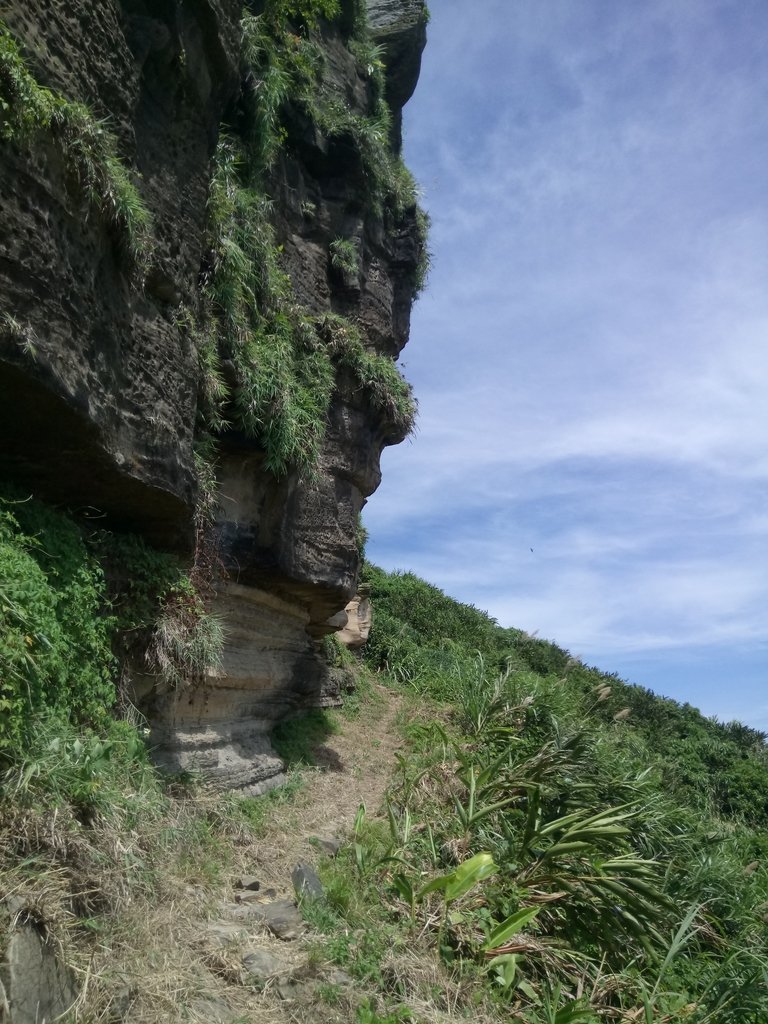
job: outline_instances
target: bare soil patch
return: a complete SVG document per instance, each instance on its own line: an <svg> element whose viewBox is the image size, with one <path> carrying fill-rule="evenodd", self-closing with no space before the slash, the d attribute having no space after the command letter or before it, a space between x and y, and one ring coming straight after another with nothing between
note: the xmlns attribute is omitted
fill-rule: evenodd
<svg viewBox="0 0 768 1024"><path fill-rule="evenodd" d="M318 767L307 770L307 782L292 802L277 809L271 819L268 835L255 851L254 873L263 879L262 885L272 887L282 895L291 892L291 870L298 861L315 861L319 853L310 840L317 837L345 837L350 831L360 804L364 803L370 816L380 810L385 790L395 763L395 753L403 744L395 724L403 700L391 691L377 686L374 697L354 719L341 719L341 731L324 739L314 752Z"/></svg>

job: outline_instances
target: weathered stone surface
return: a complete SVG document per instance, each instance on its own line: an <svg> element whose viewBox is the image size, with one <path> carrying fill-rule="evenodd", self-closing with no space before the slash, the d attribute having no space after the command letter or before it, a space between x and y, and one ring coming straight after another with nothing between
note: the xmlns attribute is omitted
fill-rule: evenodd
<svg viewBox="0 0 768 1024"><path fill-rule="evenodd" d="M262 895L257 891L249 890L244 890L236 892L235 900L238 904L242 904L258 902L263 899Z"/></svg>
<svg viewBox="0 0 768 1024"><path fill-rule="evenodd" d="M0 981L0 1024L10 1024L10 1009L4 985L2 981Z"/></svg>
<svg viewBox="0 0 768 1024"><path fill-rule="evenodd" d="M151 739L157 760L172 771L189 770L204 773L211 782L257 795L282 781L283 762L272 749L269 737L272 726L289 712L301 706L312 706L322 691L323 666L307 633L308 609L262 590L230 582L223 586L213 609L225 619L228 634L222 671L209 677L206 684L181 693L155 694L145 702L152 724Z"/></svg>
<svg viewBox="0 0 768 1024"><path fill-rule="evenodd" d="M344 844L344 840L334 837L313 837L310 841L328 856L335 857Z"/></svg>
<svg viewBox="0 0 768 1024"><path fill-rule="evenodd" d="M32 343L27 353L10 332L0 333L0 437L0 475L31 488L38 496L77 507L89 505L109 514L114 524L133 526L164 545L187 547L195 488L192 453L198 373L196 353L174 321L172 306L195 295L200 267L211 157L224 107L237 88L239 5L231 0L165 5L147 17L143 0L92 4L85 14L80 3L30 0L3 5L3 19L22 43L36 78L72 99L85 102L117 132L122 155L142 173L141 193L153 217L154 256L145 287L129 278L117 239L67 176L58 148L45 136L24 147L4 143L0 172L0 308L20 323Z"/></svg>
<svg viewBox="0 0 768 1024"><path fill-rule="evenodd" d="M10 1024L49 1024L69 1010L76 1000L78 992L73 975L58 959L54 948L36 926L31 924L21 924L15 929L9 940L5 961L0 968ZM0 991L0 1011L4 1002Z"/></svg>
<svg viewBox="0 0 768 1024"><path fill-rule="evenodd" d="M346 624L336 632L337 638L346 646L351 649L359 649L367 642L372 623L372 610L369 585L360 585L357 593L347 605L345 611L347 618Z"/></svg>
<svg viewBox="0 0 768 1024"><path fill-rule="evenodd" d="M262 949L253 949L245 953L242 961L251 981L257 984L265 982L288 969L285 963L269 951Z"/></svg>
<svg viewBox="0 0 768 1024"><path fill-rule="evenodd" d="M263 915L263 919L271 932L277 937L285 941L298 939L304 930L304 922L295 904L289 900L279 900L272 903L263 905L260 909Z"/></svg>
<svg viewBox="0 0 768 1024"><path fill-rule="evenodd" d="M248 922L264 924L276 937L286 941L296 940L304 932L304 923L296 905L292 900L280 899L269 903L225 904L221 911L233 922L240 923Z"/></svg>
<svg viewBox="0 0 768 1024"><path fill-rule="evenodd" d="M224 947L232 945L248 938L249 934L247 926L242 923L236 923L230 920L211 923L204 929L214 945Z"/></svg>
<svg viewBox="0 0 768 1024"><path fill-rule="evenodd" d="M315 980L304 980L297 978L290 978L280 982L277 987L280 997L286 1001L309 1002L315 1002L317 997L318 982Z"/></svg>
<svg viewBox="0 0 768 1024"><path fill-rule="evenodd" d="M291 877L294 889L298 897L303 896L318 899L322 897L324 893L323 886L316 872L310 865L299 863L292 870Z"/></svg>
<svg viewBox="0 0 768 1024"><path fill-rule="evenodd" d="M238 1021L242 1021L242 1016L231 1008L227 1002L220 998L207 998L195 1000L191 1006L199 1020L204 1020L213 1024L234 1024Z"/></svg>

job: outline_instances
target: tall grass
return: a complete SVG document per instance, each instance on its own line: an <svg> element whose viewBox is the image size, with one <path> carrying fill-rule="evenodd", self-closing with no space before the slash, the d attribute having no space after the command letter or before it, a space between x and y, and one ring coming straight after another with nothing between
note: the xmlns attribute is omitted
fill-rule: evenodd
<svg viewBox="0 0 768 1024"><path fill-rule="evenodd" d="M768 1005L768 952L764 930L768 896L767 833L718 800L723 776L746 761L759 776L765 763L761 738L749 731L706 721L694 710L655 698L653 744L634 714L632 687L583 667L558 648L499 627L483 613L452 601L414 576L368 568L376 612L368 661L417 696L423 711L409 727L410 745L388 794L390 844L375 855L379 866L371 876L404 930L430 938L444 962L481 985L499 1013L537 1024L547 1021L621 1021L648 1024L759 1024ZM700 764L694 785L710 798L692 806L670 784L670 752L684 750ZM449 904L443 902L446 879L471 868L482 855L497 869ZM682 719L691 726L687 748L674 725ZM704 767L712 743L720 751L715 765ZM423 702L435 710L431 724ZM636 700L649 703L646 690Z"/></svg>

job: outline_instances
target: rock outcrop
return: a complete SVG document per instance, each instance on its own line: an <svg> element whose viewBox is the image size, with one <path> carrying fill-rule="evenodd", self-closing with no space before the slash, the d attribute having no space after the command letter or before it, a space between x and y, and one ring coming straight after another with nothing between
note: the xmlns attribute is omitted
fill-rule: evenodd
<svg viewBox="0 0 768 1024"><path fill-rule="evenodd" d="M209 208L214 158L223 133L245 132L244 96L261 88L240 53L242 4L236 0L169 0L164 4L119 0L90 5L11 0L2 16L38 84L92 111L94 129L114 135L116 157L132 176L149 217L143 257L138 258L124 229L127 215L110 197L94 197L68 124L56 121L0 139L0 474L48 501L94 516L108 529L134 531L164 550L193 554L199 483L193 451L201 420L201 340L188 323L199 312L211 271ZM380 482L379 457L384 446L402 441L404 425L382 411L342 359L339 363L318 460L311 471L270 472L262 439L250 436L233 420L214 429L218 447L213 611L222 617L227 637L222 664L200 683L169 691L136 673L136 698L148 715L158 759L173 769L200 770L219 784L257 793L280 778L282 764L269 745L273 723L298 709L334 699L319 642L355 592L359 563L355 534L360 509ZM371 200L371 167L354 127L375 112L376 89L352 53L342 21L304 25L323 67L322 82L347 120L341 127L318 125L303 105L286 98L281 105L280 147L268 168L265 185L281 270L288 276L294 300L310 316L330 313L356 326L366 352L394 359L405 344L424 241L412 199L395 211L386 199ZM400 111L415 86L426 23L424 0L369 0L371 30L384 49L385 94L392 111L390 146L400 147ZM328 253L341 238L355 257L340 268ZM228 352L218 348L223 378L232 375ZM14 89L0 63L0 90Z"/></svg>
<svg viewBox="0 0 768 1024"><path fill-rule="evenodd" d="M39 1024L64 1017L73 1006L79 993L74 974L58 958L55 945L42 926L17 920L10 930L5 954L0 964L0 1021L12 1024Z"/></svg>
<svg viewBox="0 0 768 1024"><path fill-rule="evenodd" d="M372 623L372 610L370 598L370 585L360 584L358 591L345 608L346 623L337 631L336 635L340 642L350 649L355 650L362 648L368 640Z"/></svg>

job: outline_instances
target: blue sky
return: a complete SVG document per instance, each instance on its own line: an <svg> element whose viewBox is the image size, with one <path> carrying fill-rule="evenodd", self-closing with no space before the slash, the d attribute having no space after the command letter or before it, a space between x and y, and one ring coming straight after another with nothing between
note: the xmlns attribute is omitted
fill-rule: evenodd
<svg viewBox="0 0 768 1024"><path fill-rule="evenodd" d="M420 181L433 222L434 267L426 293L414 309L410 342L401 359L421 403L415 438L385 453L383 485L366 507L370 559L390 569L408 569L509 624L554 640L588 662L718 715L768 729L768 63L768 3L754 0L434 0L422 78L406 113L405 157Z"/></svg>

